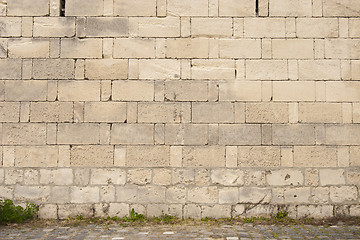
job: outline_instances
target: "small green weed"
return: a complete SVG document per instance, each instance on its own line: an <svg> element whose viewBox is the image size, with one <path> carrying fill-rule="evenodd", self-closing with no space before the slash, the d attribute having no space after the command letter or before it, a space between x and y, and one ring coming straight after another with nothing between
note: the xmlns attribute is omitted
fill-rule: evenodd
<svg viewBox="0 0 360 240"><path fill-rule="evenodd" d="M143 214L140 214L136 212L135 211L133 207L130 213L130 215L128 218L127 216L123 217L123 221L128 222L133 222L137 221L142 222L146 220L146 219Z"/></svg>
<svg viewBox="0 0 360 240"><path fill-rule="evenodd" d="M7 199L5 200L0 200L0 224L9 223L22 223L23 221L32 219L36 217L39 209L35 204L26 203L26 205L25 210L23 207L19 206L15 206L12 200Z"/></svg>
<svg viewBox="0 0 360 240"><path fill-rule="evenodd" d="M280 211L276 214L275 218L278 220L281 220L286 218L288 216L288 212L284 211Z"/></svg>
<svg viewBox="0 0 360 240"><path fill-rule="evenodd" d="M254 223L256 221L267 221L270 219L263 217L250 217L248 218L244 218L243 221L245 223Z"/></svg>
<svg viewBox="0 0 360 240"><path fill-rule="evenodd" d="M79 221L81 220L84 220L84 217L82 215L78 215L74 218Z"/></svg>

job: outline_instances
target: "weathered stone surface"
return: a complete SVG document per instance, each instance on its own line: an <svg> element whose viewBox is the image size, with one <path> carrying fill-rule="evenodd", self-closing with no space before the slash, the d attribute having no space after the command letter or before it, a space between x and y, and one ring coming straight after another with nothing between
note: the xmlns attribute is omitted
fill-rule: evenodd
<svg viewBox="0 0 360 240"><path fill-rule="evenodd" d="M219 125L219 144L226 145L256 145L260 144L261 140L261 134L260 125L252 125L238 124L228 125L223 124Z"/></svg>
<svg viewBox="0 0 360 240"><path fill-rule="evenodd" d="M208 126L204 124L166 124L165 127L165 144L170 145L206 145L208 142Z"/></svg>
<svg viewBox="0 0 360 240"><path fill-rule="evenodd" d="M46 145L46 124L27 124L23 123L19 124L7 124L7 123L2 125L2 138L4 146L5 145Z"/></svg>
<svg viewBox="0 0 360 240"><path fill-rule="evenodd" d="M281 170L277 170L269 171L267 174L266 178L269 185L278 186L292 185L293 186L303 185L304 177L301 171L297 170L285 169Z"/></svg>
<svg viewBox="0 0 360 240"><path fill-rule="evenodd" d="M169 166L169 164L170 148L167 146L128 146L127 151L126 166L131 167L164 167Z"/></svg>
<svg viewBox="0 0 360 240"><path fill-rule="evenodd" d="M28 147L24 146L20 146L15 148L15 166L18 167L57 167L58 157L58 147L56 146L34 146Z"/></svg>
<svg viewBox="0 0 360 240"><path fill-rule="evenodd" d="M185 167L224 167L225 165L225 148L220 146L208 146L206 147L184 147L183 152L183 163Z"/></svg>
<svg viewBox="0 0 360 240"><path fill-rule="evenodd" d="M211 182L214 184L222 185L227 186L240 186L244 184L244 176L245 178L244 172L240 170L225 169L223 170L215 170L211 171Z"/></svg>
<svg viewBox="0 0 360 240"><path fill-rule="evenodd" d="M71 166L90 167L109 167L113 166L113 146L101 146L91 145L89 146L73 146L71 149L71 155L70 164ZM85 181L84 180L82 176L79 180L82 179L81 182Z"/></svg>
<svg viewBox="0 0 360 240"><path fill-rule="evenodd" d="M254 146L250 147L246 146L240 146L239 145L237 154L238 160L238 166L243 167L275 167L280 166L280 148L278 147L272 147Z"/></svg>
<svg viewBox="0 0 360 240"><path fill-rule="evenodd" d="M87 122L124 122L126 119L126 105L125 103L115 102L87 102L84 106L84 121Z"/></svg>

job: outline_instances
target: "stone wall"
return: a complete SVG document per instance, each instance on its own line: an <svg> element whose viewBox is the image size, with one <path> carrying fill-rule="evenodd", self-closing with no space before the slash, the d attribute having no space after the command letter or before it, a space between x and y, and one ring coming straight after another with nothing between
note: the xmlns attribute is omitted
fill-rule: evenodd
<svg viewBox="0 0 360 240"><path fill-rule="evenodd" d="M324 217L340 215L360 215L360 1L355 0L69 0L0 0L0 190L0 197L40 204L40 216L44 218L64 218L77 215L102 217L127 215L132 208L149 216L168 214L180 217L225 217L270 215L280 210L287 210L292 217Z"/></svg>

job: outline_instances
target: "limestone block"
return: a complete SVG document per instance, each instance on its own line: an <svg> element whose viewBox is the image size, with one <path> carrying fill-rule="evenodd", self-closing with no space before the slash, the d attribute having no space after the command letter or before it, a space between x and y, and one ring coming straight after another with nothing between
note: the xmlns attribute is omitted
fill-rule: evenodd
<svg viewBox="0 0 360 240"><path fill-rule="evenodd" d="M261 143L261 132L260 125L233 124L231 125L220 124L219 127L219 144L222 145L260 145Z"/></svg>
<svg viewBox="0 0 360 240"><path fill-rule="evenodd" d="M360 82L355 81L333 82L329 81L327 82L326 83L326 101L331 102L351 102L360 101Z"/></svg>
<svg viewBox="0 0 360 240"><path fill-rule="evenodd" d="M16 185L14 188L14 200L17 201L30 201L39 203L43 203L47 202L50 196L50 187L46 186L24 186Z"/></svg>
<svg viewBox="0 0 360 240"><path fill-rule="evenodd" d="M312 189L312 193L311 196L313 203L318 204L329 204L330 189L327 187L317 187Z"/></svg>
<svg viewBox="0 0 360 240"><path fill-rule="evenodd" d="M0 21L1 29L0 31L1 37L20 37L21 35L21 18L19 17L0 17Z"/></svg>
<svg viewBox="0 0 360 240"><path fill-rule="evenodd" d="M273 39L272 42L272 57L275 59L309 59L313 58L314 53L313 52L313 40L311 39Z"/></svg>
<svg viewBox="0 0 360 240"><path fill-rule="evenodd" d="M154 169L153 172L154 172L153 177L153 183L157 185L167 185L171 184L171 170L167 169Z"/></svg>
<svg viewBox="0 0 360 240"><path fill-rule="evenodd" d="M90 169L86 168L74 168L74 185L79 186L85 186L89 184L90 178Z"/></svg>
<svg viewBox="0 0 360 240"><path fill-rule="evenodd" d="M194 169L184 168L174 168L172 172L172 184L181 184L190 185L195 183L195 173Z"/></svg>
<svg viewBox="0 0 360 240"><path fill-rule="evenodd" d="M138 202L143 203L164 203L165 201L165 192L166 188L165 187L157 186L143 186L138 188Z"/></svg>
<svg viewBox="0 0 360 240"><path fill-rule="evenodd" d="M150 184L151 182L152 177L152 173L151 169L129 169L127 175L127 182L133 184L139 185L143 185Z"/></svg>
<svg viewBox="0 0 360 240"><path fill-rule="evenodd" d="M114 59L102 59L100 60L85 60L85 77L89 79L126 79L128 75L128 61L126 60Z"/></svg>
<svg viewBox="0 0 360 240"><path fill-rule="evenodd" d="M243 17L254 16L255 16L255 5L253 1L249 0L239 0L241 1L235 0L219 0L219 16Z"/></svg>
<svg viewBox="0 0 360 240"><path fill-rule="evenodd" d="M221 146L209 146L207 147L184 147L183 150L183 165L186 167L224 167L225 165L225 147Z"/></svg>
<svg viewBox="0 0 360 240"><path fill-rule="evenodd" d="M121 170L113 168L109 168L103 169L98 168L96 169L91 169L91 171L90 184L95 185L124 185L126 181L126 175L124 170Z"/></svg>
<svg viewBox="0 0 360 240"><path fill-rule="evenodd" d="M84 2L85 1L79 0L68 0L66 3L65 16L81 16L79 17L88 16L101 16L103 13L103 0L88 0Z"/></svg>
<svg viewBox="0 0 360 240"><path fill-rule="evenodd" d="M124 203L110 203L108 213L110 217L120 217L128 216L129 214L129 205Z"/></svg>
<svg viewBox="0 0 360 240"><path fill-rule="evenodd" d="M355 124L350 124L346 125L327 125L326 128L326 144L333 145L358 145L360 142L360 126L359 126Z"/></svg>
<svg viewBox="0 0 360 240"><path fill-rule="evenodd" d="M176 17L166 17L164 18L139 18L138 21L138 29L137 27L139 37L180 37L180 19Z"/></svg>
<svg viewBox="0 0 360 240"><path fill-rule="evenodd" d="M232 33L232 19L230 18L192 18L191 21L191 36L194 37L231 37Z"/></svg>
<svg viewBox="0 0 360 240"><path fill-rule="evenodd" d="M234 105L233 103L219 102L211 102L201 103L196 102L192 103L192 122L195 123L234 123L235 119L235 112Z"/></svg>
<svg viewBox="0 0 360 240"><path fill-rule="evenodd" d="M93 217L93 206L90 204L66 204L62 205L58 205L58 218L61 219L66 219L69 217L75 217L80 215L84 217Z"/></svg>
<svg viewBox="0 0 360 240"><path fill-rule="evenodd" d="M42 81L26 80L24 81L20 80L18 81L5 81L5 100L8 101L45 101L47 97L48 86L47 81Z"/></svg>
<svg viewBox="0 0 360 240"><path fill-rule="evenodd" d="M42 79L46 80L53 79L73 79L75 75L75 67L74 60L66 59L34 59L33 62L33 70L32 68L33 73L32 73L34 78L37 79Z"/></svg>
<svg viewBox="0 0 360 240"><path fill-rule="evenodd" d="M171 203L180 203L184 204L186 201L186 188L182 186L174 186L166 189L166 202Z"/></svg>
<svg viewBox="0 0 360 240"><path fill-rule="evenodd" d="M117 16L147 16L156 16L156 0L115 0L114 3L114 14Z"/></svg>
<svg viewBox="0 0 360 240"><path fill-rule="evenodd" d="M210 204L213 203L217 203L218 199L218 189L215 187L197 187L193 188L189 188L188 191L188 201L194 203L206 203Z"/></svg>
<svg viewBox="0 0 360 240"><path fill-rule="evenodd" d="M341 203L358 200L358 190L356 186L342 186L336 187L338 186L333 186L331 187L330 188L330 200L334 203Z"/></svg>
<svg viewBox="0 0 360 240"><path fill-rule="evenodd" d="M127 36L128 34L128 20L127 18L111 17L88 17L86 21L85 34L88 37L116 37Z"/></svg>
<svg viewBox="0 0 360 240"><path fill-rule="evenodd" d="M336 38L334 39L329 39L325 40L325 57L327 58L336 59L340 58L341 59L359 59L360 57L360 51L358 47L360 43L360 39L340 39Z"/></svg>
<svg viewBox="0 0 360 240"><path fill-rule="evenodd" d="M60 204L69 203L70 201L70 188L66 186L67 187L61 186L55 186L51 188L51 193L49 201L51 203L55 203Z"/></svg>
<svg viewBox="0 0 360 240"><path fill-rule="evenodd" d="M288 105L284 103L247 103L246 106L246 122L249 123L287 123L289 118L289 116Z"/></svg>
<svg viewBox="0 0 360 240"><path fill-rule="evenodd" d="M356 37L360 37L360 19L356 18L350 18L349 21L349 31L348 29L349 33L349 37L353 37L352 38Z"/></svg>
<svg viewBox="0 0 360 240"><path fill-rule="evenodd" d="M297 18L296 21L296 28L297 26L296 32L298 37L301 38L325 38L338 37L339 32L337 19L333 18Z"/></svg>
<svg viewBox="0 0 360 240"><path fill-rule="evenodd" d="M319 205L299 205L297 208L297 217L300 218L306 218L310 217L317 218L326 218L333 217L333 206L329 205L323 205L325 206Z"/></svg>
<svg viewBox="0 0 360 240"><path fill-rule="evenodd" d="M10 16L42 16L49 15L49 0L35 0L37 1L29 0L11 0L7 2L7 15Z"/></svg>
<svg viewBox="0 0 360 240"><path fill-rule="evenodd" d="M266 171L249 170L247 171L245 171L245 185L250 186L252 185L257 186L264 186L266 185L265 172Z"/></svg>
<svg viewBox="0 0 360 240"><path fill-rule="evenodd" d="M311 146L294 146L294 166L297 167L336 167L337 165L337 149L334 147Z"/></svg>
<svg viewBox="0 0 360 240"><path fill-rule="evenodd" d="M354 206L350 206L350 216L358 216L356 217L360 216L360 207L357 205L352 205Z"/></svg>
<svg viewBox="0 0 360 240"><path fill-rule="evenodd" d="M15 148L15 166L18 167L57 167L58 157L58 147L56 146L34 146L30 147L24 146L20 146Z"/></svg>
<svg viewBox="0 0 360 240"><path fill-rule="evenodd" d="M200 0L196 1L188 0L168 0L167 3L167 14L171 16L208 16L208 11L209 5L207 0Z"/></svg>
<svg viewBox="0 0 360 240"><path fill-rule="evenodd" d="M267 172L266 178L269 185L274 186L284 186L288 185L295 186L303 185L304 179L303 173L301 171L297 170L285 169L281 169L283 170L274 170Z"/></svg>
<svg viewBox="0 0 360 240"><path fill-rule="evenodd" d="M341 185L345 184L345 173L343 169L320 169L319 173L320 179L320 185L324 186L331 185Z"/></svg>
<svg viewBox="0 0 360 240"><path fill-rule="evenodd" d="M306 60L302 61L303 60L299 61L299 79L302 80L339 80L341 79L340 72L340 61L336 60Z"/></svg>
<svg viewBox="0 0 360 240"><path fill-rule="evenodd" d="M353 16L358 16L358 14L360 10L360 2L356 0L328 0L330 1L325 1L323 4L323 15L326 16L342 16L346 17Z"/></svg>
<svg viewBox="0 0 360 240"><path fill-rule="evenodd" d="M94 204L94 208L93 208L94 213L94 217L99 218L105 218L110 215L108 213L109 208L109 204L107 203L97 203L99 204Z"/></svg>
<svg viewBox="0 0 360 240"><path fill-rule="evenodd" d="M98 144L99 142L99 125L97 124L71 124L64 123L66 124L60 124L58 125L57 136L57 142L60 144Z"/></svg>
<svg viewBox="0 0 360 240"><path fill-rule="evenodd" d="M70 195L71 203L95 203L99 202L99 188L97 187L93 187L87 186L89 187L71 187L70 190Z"/></svg>
<svg viewBox="0 0 360 240"><path fill-rule="evenodd" d="M58 84L58 92L59 100L62 101L99 101L100 99L100 82L98 81L59 81Z"/></svg>
<svg viewBox="0 0 360 240"><path fill-rule="evenodd" d="M180 81L165 81L165 87L164 91L165 97L165 101L207 101L209 96L208 82L183 81L179 82Z"/></svg>
<svg viewBox="0 0 360 240"><path fill-rule="evenodd" d="M128 146L127 151L126 166L131 167L162 167L169 166L169 162L170 150L169 146Z"/></svg>
<svg viewBox="0 0 360 240"><path fill-rule="evenodd" d="M212 170L211 173L211 182L214 184L222 185L227 186L240 186L244 184L244 179L245 175L243 171L236 169L220 169L218 170Z"/></svg>
<svg viewBox="0 0 360 240"><path fill-rule="evenodd" d="M83 39L74 38L70 39L61 39L61 52L60 54L61 58L101 58L102 56L102 40L100 39ZM105 60L102 61L106 62Z"/></svg>
<svg viewBox="0 0 360 240"><path fill-rule="evenodd" d="M18 169L8 168L9 169L5 169L5 185L10 185L21 184L23 181L23 174L24 176L23 170ZM6 188L5 190L7 191Z"/></svg>
<svg viewBox="0 0 360 240"><path fill-rule="evenodd" d="M208 142L208 126L204 124L166 124L165 127L165 144L170 145L206 145Z"/></svg>
<svg viewBox="0 0 360 240"><path fill-rule="evenodd" d="M303 124L305 125L273 125L272 128L273 132L272 133L273 140L273 144L278 145L311 145L315 144L315 127L312 125L307 125Z"/></svg>
<svg viewBox="0 0 360 240"><path fill-rule="evenodd" d="M21 77L21 60L15 59L0 59L0 71L1 71L0 75L0 79L20 79Z"/></svg>
<svg viewBox="0 0 360 240"><path fill-rule="evenodd" d="M86 102L84 105L84 121L87 122L124 122L126 119L126 103L114 102Z"/></svg>
<svg viewBox="0 0 360 240"><path fill-rule="evenodd" d="M253 80L287 80L288 78L287 67L287 61L283 60L246 60L246 79Z"/></svg>
<svg viewBox="0 0 360 240"><path fill-rule="evenodd" d="M226 188L219 189L219 203L222 204L226 203L229 204L233 204L238 202L239 200L239 195L238 188L234 187L224 187Z"/></svg>
<svg viewBox="0 0 360 240"><path fill-rule="evenodd" d="M39 218L44 219L57 219L58 216L57 211L57 205L53 204L44 204L39 206Z"/></svg>
<svg viewBox="0 0 360 240"><path fill-rule="evenodd" d="M193 204L186 204L184 207L184 218L190 218L188 217L200 219L201 217L201 207L199 205Z"/></svg>
<svg viewBox="0 0 360 240"><path fill-rule="evenodd" d="M30 106L30 121L33 122L71 122L73 119L73 104L69 102L33 102Z"/></svg>
<svg viewBox="0 0 360 240"><path fill-rule="evenodd" d="M209 40L204 38L174 38L172 39L167 39L166 42L166 57L169 58L208 58L209 54Z"/></svg>
<svg viewBox="0 0 360 240"><path fill-rule="evenodd" d="M279 147L253 146L254 147L244 146L239 146L237 155L238 157L238 166L243 167L276 167L280 166L280 158L281 156Z"/></svg>
<svg viewBox="0 0 360 240"><path fill-rule="evenodd" d="M219 82L219 100L222 101L261 101L261 90L262 86L260 81L237 81L233 82ZM240 104L235 104L235 122L245 122L245 106Z"/></svg>
<svg viewBox="0 0 360 240"><path fill-rule="evenodd" d="M0 105L1 112L0 113L0 122L18 122L20 117L20 104L18 103L5 102L1 102Z"/></svg>
<svg viewBox="0 0 360 240"><path fill-rule="evenodd" d="M360 80L360 61L356 60L357 61L351 61L351 79L354 80Z"/></svg>
<svg viewBox="0 0 360 240"><path fill-rule="evenodd" d="M10 187L0 186L0 197L4 199L12 199L13 197L13 187Z"/></svg>
<svg viewBox="0 0 360 240"><path fill-rule="evenodd" d="M119 202L136 202L137 197L138 187L134 185L126 185L124 186L116 187L116 200Z"/></svg>
<svg viewBox="0 0 360 240"><path fill-rule="evenodd" d="M238 203L243 203L260 204L269 203L271 199L271 189L254 187L240 187L239 190L239 199Z"/></svg>
<svg viewBox="0 0 360 240"><path fill-rule="evenodd" d="M23 38L21 39L10 39L8 42L8 52L9 58L48 58L50 53L50 47L49 49L50 44L48 40L38 39L33 39Z"/></svg>
<svg viewBox="0 0 360 240"><path fill-rule="evenodd" d="M73 17L36 17L34 18L33 35L35 37L71 37L75 36L75 18Z"/></svg>
<svg viewBox="0 0 360 240"><path fill-rule="evenodd" d="M150 60L143 59L139 61L139 79L151 79L158 80L175 79L179 79L180 77L180 61L173 59L158 59Z"/></svg>
<svg viewBox="0 0 360 240"><path fill-rule="evenodd" d="M195 180L195 184L199 186L209 185L211 181L211 176L210 178L211 173L210 169L200 169L196 171Z"/></svg>
<svg viewBox="0 0 360 240"><path fill-rule="evenodd" d="M27 123L19 124L8 124L3 124L2 131L2 139L4 145L46 145L46 124L31 124Z"/></svg>
<svg viewBox="0 0 360 240"><path fill-rule="evenodd" d="M284 38L285 36L285 19L283 18L244 18L244 36L248 38Z"/></svg>
<svg viewBox="0 0 360 240"><path fill-rule="evenodd" d="M39 170L29 169L24 171L24 184L27 185L37 185L39 182ZM2 178L1 175L1 170L0 173L0 179ZM2 181L3 180L0 180L0 184Z"/></svg>
<svg viewBox="0 0 360 240"><path fill-rule="evenodd" d="M154 142L154 125L152 124L113 124L111 132L111 143L114 144L153 144Z"/></svg>
<svg viewBox="0 0 360 240"><path fill-rule="evenodd" d="M192 74L192 78L201 80L206 79L214 80L223 79L235 79L235 65L234 61L230 60L208 59L210 60L193 59L191 68Z"/></svg>
<svg viewBox="0 0 360 240"><path fill-rule="evenodd" d="M310 0L269 0L269 15L272 16L295 16L299 17L304 16L312 16L312 1Z"/></svg>
<svg viewBox="0 0 360 240"><path fill-rule="evenodd" d="M154 82L152 81L140 81L131 80L127 81L114 81L112 84L112 100L119 101L153 101L154 99Z"/></svg>
<svg viewBox="0 0 360 240"><path fill-rule="evenodd" d="M257 58L261 58L261 41L258 39L223 39L219 40L219 50L220 58L250 58L252 59Z"/></svg>
<svg viewBox="0 0 360 240"><path fill-rule="evenodd" d="M342 123L342 108L341 104L337 103L299 103L299 122L306 123Z"/></svg>
<svg viewBox="0 0 360 240"><path fill-rule="evenodd" d="M113 54L114 58L155 58L155 40L153 39L149 39L143 38L139 39L133 38L119 38L114 40L114 52Z"/></svg>
<svg viewBox="0 0 360 240"><path fill-rule="evenodd" d="M360 147L358 146L351 146L350 149L350 166L355 167L359 167L360 165Z"/></svg>
<svg viewBox="0 0 360 240"><path fill-rule="evenodd" d="M71 155L70 164L71 166L88 167L109 167L113 166L113 146L101 146L91 145L89 146L73 146L71 149ZM82 174L80 175L84 176L79 178L80 179L84 179L80 182L84 182L86 176Z"/></svg>
<svg viewBox="0 0 360 240"><path fill-rule="evenodd" d="M138 123L172 123L189 122L191 113L190 107L190 103L138 103Z"/></svg>

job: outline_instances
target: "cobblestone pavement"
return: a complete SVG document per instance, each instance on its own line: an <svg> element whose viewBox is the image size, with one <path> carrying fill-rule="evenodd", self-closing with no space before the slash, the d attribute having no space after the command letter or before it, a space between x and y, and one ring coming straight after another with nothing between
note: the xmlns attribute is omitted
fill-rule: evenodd
<svg viewBox="0 0 360 240"><path fill-rule="evenodd" d="M297 225L291 226L258 225L246 224L248 225L228 226L230 225L214 226L190 226L186 225L166 226L127 227L116 225L90 225L78 227L65 227L25 228L20 229L4 227L0 228L0 240L14 239L18 240L25 239L37 239L48 240L61 239L84 240L110 240L133 239L223 239L227 240L242 239L360 239L360 226L329 226L331 227L306 225L302 226Z"/></svg>

